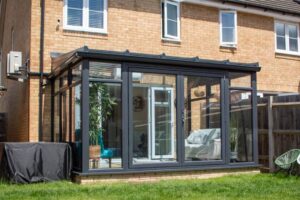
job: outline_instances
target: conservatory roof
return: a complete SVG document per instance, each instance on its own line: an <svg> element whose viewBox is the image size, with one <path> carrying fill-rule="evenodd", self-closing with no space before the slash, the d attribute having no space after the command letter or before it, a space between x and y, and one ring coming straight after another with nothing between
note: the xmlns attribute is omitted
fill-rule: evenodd
<svg viewBox="0 0 300 200"><path fill-rule="evenodd" d="M228 70L250 72L255 72L260 71L260 67L258 63L244 63L232 62L228 60L219 61L217 60L202 59L198 57L186 58L188 57L182 57L168 56L164 53L159 55L148 54L138 53L133 53L128 50L122 52L118 51L114 51L100 50L90 49L86 46L64 54L57 54L52 60L52 72L50 78L55 76L66 69L66 68L71 67L80 61L84 59L98 59L102 61L109 61L128 62L143 63L152 64L167 65L171 65L184 67L190 67L212 69Z"/></svg>

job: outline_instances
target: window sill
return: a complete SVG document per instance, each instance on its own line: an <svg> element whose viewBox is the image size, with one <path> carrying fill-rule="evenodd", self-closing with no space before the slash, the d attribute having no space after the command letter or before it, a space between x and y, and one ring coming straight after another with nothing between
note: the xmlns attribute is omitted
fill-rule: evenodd
<svg viewBox="0 0 300 200"><path fill-rule="evenodd" d="M300 61L300 55L294 54L283 53L275 52L275 58L278 59L284 59L291 60Z"/></svg>
<svg viewBox="0 0 300 200"><path fill-rule="evenodd" d="M235 46L221 45L220 44L219 50L220 48L220 52L229 53L236 53L237 49L237 47Z"/></svg>
<svg viewBox="0 0 300 200"><path fill-rule="evenodd" d="M220 48L232 49L236 50L237 49L237 45L235 44L220 44Z"/></svg>
<svg viewBox="0 0 300 200"><path fill-rule="evenodd" d="M290 52L284 51L280 51L276 50L275 53L275 54L280 55L293 56L300 57L300 53Z"/></svg>
<svg viewBox="0 0 300 200"><path fill-rule="evenodd" d="M181 44L181 40L179 39L164 38L161 38L162 42L172 43L177 44Z"/></svg>
<svg viewBox="0 0 300 200"><path fill-rule="evenodd" d="M77 32L89 33L94 34L104 35L108 35L107 31L102 29L96 30L98 29L87 29L79 27L63 27L63 29L64 31Z"/></svg>

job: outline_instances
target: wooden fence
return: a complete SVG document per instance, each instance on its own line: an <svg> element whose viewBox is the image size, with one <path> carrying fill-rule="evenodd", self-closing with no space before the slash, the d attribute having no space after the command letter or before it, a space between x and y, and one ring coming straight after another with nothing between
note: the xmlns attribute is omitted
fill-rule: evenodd
<svg viewBox="0 0 300 200"><path fill-rule="evenodd" d="M289 150L295 148L300 148L300 95L291 95L287 96L281 96L262 98L258 99L258 137L259 157L259 161L263 166L265 168L271 171L271 172L275 170L274 161L276 157Z"/></svg>

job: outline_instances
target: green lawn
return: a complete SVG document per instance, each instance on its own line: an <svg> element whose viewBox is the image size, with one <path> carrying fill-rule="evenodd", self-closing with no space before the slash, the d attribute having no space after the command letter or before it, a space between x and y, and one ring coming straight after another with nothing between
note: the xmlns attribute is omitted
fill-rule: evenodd
<svg viewBox="0 0 300 200"><path fill-rule="evenodd" d="M19 199L17 200L38 199L40 200L45 199L68 199L73 200L102 199L106 200L113 199L126 199L130 200L139 199L145 200L150 199L164 199L162 200L186 199L190 200L195 199L203 199L207 200L222 199L241 199L245 200L269 199L271 200L300 199L300 178L296 177L287 177L280 175L258 174L254 175L240 175L228 176L220 178L205 180L171 180L152 183L115 183L109 184L79 185L66 182L62 182L43 184L21 185L13 185L2 183L0 185L0 200Z"/></svg>

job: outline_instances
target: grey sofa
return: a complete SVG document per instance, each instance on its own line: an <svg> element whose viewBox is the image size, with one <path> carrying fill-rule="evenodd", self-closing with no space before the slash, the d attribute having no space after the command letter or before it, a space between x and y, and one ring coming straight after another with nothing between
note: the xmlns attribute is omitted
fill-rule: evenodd
<svg viewBox="0 0 300 200"><path fill-rule="evenodd" d="M217 160L221 159L221 132L220 128L215 128L217 129L199 129L192 132L190 134L186 139L185 142L185 158L188 160Z"/></svg>

